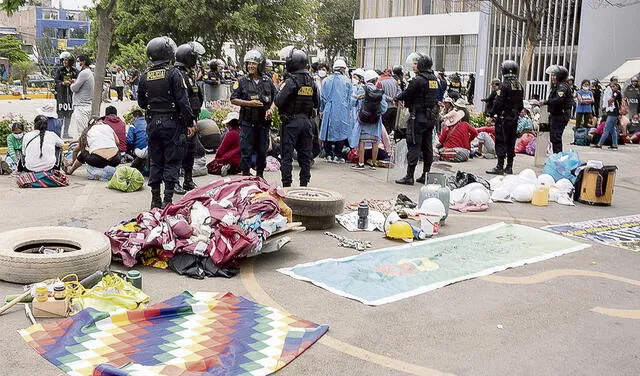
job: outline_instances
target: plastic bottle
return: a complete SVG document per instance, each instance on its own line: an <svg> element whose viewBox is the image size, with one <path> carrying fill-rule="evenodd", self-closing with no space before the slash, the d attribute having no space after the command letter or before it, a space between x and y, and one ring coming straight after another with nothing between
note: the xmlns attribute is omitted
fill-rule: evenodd
<svg viewBox="0 0 640 376"><path fill-rule="evenodd" d="M44 302L48 300L48 289L46 284L44 283L37 283L34 285L35 289L35 299L39 302Z"/></svg>
<svg viewBox="0 0 640 376"><path fill-rule="evenodd" d="M549 188L547 187L543 184L542 184L534 190L533 195L532 202L531 200L532 205L537 206L548 206L549 198Z"/></svg>
<svg viewBox="0 0 640 376"><path fill-rule="evenodd" d="M368 226L369 205L367 201L363 201L359 204L358 209L358 229L365 230Z"/></svg>

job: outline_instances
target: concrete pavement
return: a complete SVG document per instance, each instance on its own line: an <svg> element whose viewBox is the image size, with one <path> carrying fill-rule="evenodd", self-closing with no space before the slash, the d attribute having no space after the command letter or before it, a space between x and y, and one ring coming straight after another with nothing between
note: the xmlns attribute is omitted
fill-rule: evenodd
<svg viewBox="0 0 640 376"><path fill-rule="evenodd" d="M355 250L338 247L336 241L318 232L309 231L292 235L293 241L279 252L258 257L243 264L240 275L232 279L193 280L167 271L142 268L145 290L155 303L185 291L230 291L266 304L277 305L300 317L331 326L326 336L280 372L284 375L425 375L445 373L460 375L637 375L640 368L640 320L610 316L592 311L596 307L640 310L640 257L632 251L591 243L591 248L549 260L498 273L493 276L523 278L554 271L555 278L527 284L504 283L513 280L489 278L474 279L382 306L370 307L276 272L277 268L328 258L355 255ZM70 179L71 187L59 189L18 189L13 178L0 175L1 216L0 231L28 226L59 225L86 227L101 231L148 208L150 190L126 194L106 189L104 183L88 181L82 169ZM528 204L491 204L488 212L467 214L452 213L441 231L442 236L460 233L501 221L510 221L536 227L546 224L593 219L638 213L637 197L640 190L640 173L637 169L639 146L622 146L616 151L578 147L582 160L599 159L619 167L613 205L609 207L565 206L534 207ZM318 160L312 171L311 185L340 191L349 203L364 199L393 199L401 192L417 200L419 186L405 187L386 182L387 169L355 171L344 165L328 164ZM0 337L0 374L54 376L62 373L25 345L16 331L29 325L24 310L15 308L0 317L5 334ZM488 160L473 160L462 164L435 164L435 171L450 173L458 169L480 174L495 162ZM381 232L351 235L339 226L331 230L345 236L372 240L374 250L396 244L383 238ZM20 292L21 286L0 282L0 296ZM516 170L534 166L532 157L517 155ZM267 181L277 185L280 173L267 173ZM195 179L200 186L219 177L207 176ZM573 276L568 270L581 270L584 276ZM607 275L628 278L622 282L611 279ZM117 104L123 111L128 102Z"/></svg>

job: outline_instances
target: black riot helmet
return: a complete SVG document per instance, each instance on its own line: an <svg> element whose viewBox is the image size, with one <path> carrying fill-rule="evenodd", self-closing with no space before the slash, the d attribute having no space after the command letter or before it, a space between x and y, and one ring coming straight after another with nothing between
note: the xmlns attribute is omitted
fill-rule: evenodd
<svg viewBox="0 0 640 376"><path fill-rule="evenodd" d="M308 65L308 58L307 54L303 51L298 49L293 46L288 46L280 50L279 54L281 58L285 60L285 67L288 73L293 73L302 70L306 69Z"/></svg>
<svg viewBox="0 0 640 376"><path fill-rule="evenodd" d="M393 74L397 76L402 77L404 73L403 68L401 65L397 65L392 68L392 70Z"/></svg>
<svg viewBox="0 0 640 376"><path fill-rule="evenodd" d="M250 62L256 63L258 66L258 73L260 73L261 74L265 72L266 62L264 57L262 53L256 50L249 50L245 55L243 60L245 64L245 69L248 73L248 68L246 64Z"/></svg>
<svg viewBox="0 0 640 376"><path fill-rule="evenodd" d="M514 77L519 74L518 73L519 71L519 67L518 63L512 60L504 60L501 66L502 72L503 77L511 76Z"/></svg>
<svg viewBox="0 0 640 376"><path fill-rule="evenodd" d="M413 52L406 58L406 63L417 63L417 68L419 72L426 72L432 69L433 63L431 57L423 53Z"/></svg>
<svg viewBox="0 0 640 376"><path fill-rule="evenodd" d="M555 76L559 83L560 82L564 82L568 78L569 74L568 70L563 66L559 65L553 65L549 67L548 67L545 73Z"/></svg>
<svg viewBox="0 0 640 376"><path fill-rule="evenodd" d="M166 36L153 38L147 45L146 50L147 56L153 65L157 65L170 62L174 58L175 52L177 48L175 42L170 38Z"/></svg>
<svg viewBox="0 0 640 376"><path fill-rule="evenodd" d="M205 48L199 43L195 41L180 45L177 49L175 54L175 58L177 63L185 66L191 68L195 67L197 63L199 58L205 53Z"/></svg>

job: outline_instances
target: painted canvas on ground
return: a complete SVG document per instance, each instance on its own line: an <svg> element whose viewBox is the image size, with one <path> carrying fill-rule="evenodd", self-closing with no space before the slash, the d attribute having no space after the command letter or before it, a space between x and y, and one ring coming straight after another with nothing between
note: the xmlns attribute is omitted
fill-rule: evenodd
<svg viewBox="0 0 640 376"><path fill-rule="evenodd" d="M273 308L261 305L233 294L185 293L140 311L124 311L120 313L110 313L87 309L69 318L54 322L34 325L20 332L25 341L46 359L69 375L121 376L154 375L268 375L285 366L318 340L329 328L325 325L318 325Z"/></svg>
<svg viewBox="0 0 640 376"><path fill-rule="evenodd" d="M277 270L298 279L310 282L336 294L357 300L368 305L380 305L423 293L460 281L486 275L509 268L543 260L583 249L589 246L555 234L522 225L499 223L466 233L369 252L355 256L338 259L329 259Z"/></svg>
<svg viewBox="0 0 640 376"><path fill-rule="evenodd" d="M607 245L631 250L636 252L640 251L640 215L626 216L600 219L587 221L546 226L544 229L565 235L589 240Z"/></svg>

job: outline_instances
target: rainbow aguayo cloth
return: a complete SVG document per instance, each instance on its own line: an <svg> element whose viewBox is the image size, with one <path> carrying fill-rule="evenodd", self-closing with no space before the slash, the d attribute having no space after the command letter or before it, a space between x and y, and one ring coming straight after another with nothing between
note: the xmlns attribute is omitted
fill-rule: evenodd
<svg viewBox="0 0 640 376"><path fill-rule="evenodd" d="M195 293L185 293L140 311L124 311L120 313L110 313L87 309L69 318L54 322L34 325L20 332L25 341L46 359L70 375L122 376L149 375L193 376L200 375L268 375L284 367L314 343L328 330L328 326L314 324L273 308L261 305L233 294Z"/></svg>

